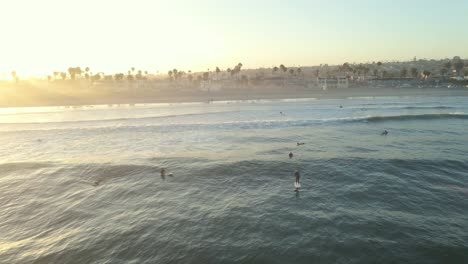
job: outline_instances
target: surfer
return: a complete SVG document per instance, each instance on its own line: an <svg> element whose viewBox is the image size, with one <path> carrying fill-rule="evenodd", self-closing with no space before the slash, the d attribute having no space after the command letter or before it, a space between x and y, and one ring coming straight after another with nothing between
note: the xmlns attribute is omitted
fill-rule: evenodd
<svg viewBox="0 0 468 264"><path fill-rule="evenodd" d="M297 142L297 146L304 145L306 143Z"/></svg>
<svg viewBox="0 0 468 264"><path fill-rule="evenodd" d="M293 156L293 153L291 151L289 154L289 155L290 160Z"/></svg>
<svg viewBox="0 0 468 264"><path fill-rule="evenodd" d="M162 168L160 172L161 177L164 181L165 180L166 172L165 168ZM173 175L174 174L171 173L167 174L169 177L173 177Z"/></svg>
<svg viewBox="0 0 468 264"><path fill-rule="evenodd" d="M298 170L295 170L294 174L295 178L295 190L296 192L299 191L300 185L300 175Z"/></svg>
<svg viewBox="0 0 468 264"><path fill-rule="evenodd" d="M385 130L380 134L383 136L384 136L388 135L388 131L386 130Z"/></svg>

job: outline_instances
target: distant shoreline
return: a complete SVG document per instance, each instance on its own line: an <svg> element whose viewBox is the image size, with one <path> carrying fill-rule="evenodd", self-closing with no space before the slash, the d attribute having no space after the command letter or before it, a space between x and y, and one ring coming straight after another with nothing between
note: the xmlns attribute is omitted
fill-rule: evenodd
<svg viewBox="0 0 468 264"><path fill-rule="evenodd" d="M155 93L151 94L135 94L127 93L102 95L93 98L79 97L62 97L54 96L49 98L45 96L32 102L28 102L19 100L7 100L4 98L0 99L0 108L25 107L70 106L89 105L124 104L166 103L208 102L213 101L226 101L263 100L311 98L319 99L344 99L352 97L375 97L398 96L402 97L413 96L468 96L468 88L462 88L451 89L443 88L347 88L349 89L323 91L314 89L293 89L289 92L283 91L276 91L272 92L255 90L219 91L210 93L206 92L201 92L189 94L179 93L172 95L162 95Z"/></svg>

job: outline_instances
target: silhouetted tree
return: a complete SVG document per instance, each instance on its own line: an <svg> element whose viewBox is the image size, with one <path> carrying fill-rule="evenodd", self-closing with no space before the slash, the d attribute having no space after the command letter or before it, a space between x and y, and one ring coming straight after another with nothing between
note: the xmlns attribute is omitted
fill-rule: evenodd
<svg viewBox="0 0 468 264"><path fill-rule="evenodd" d="M139 70L136 75L136 77L135 75L136 80L143 80L143 77L142 72L143 71Z"/></svg>
<svg viewBox="0 0 468 264"><path fill-rule="evenodd" d="M99 81L101 79L101 75L98 73L96 74L94 74L91 78L91 79L94 83L94 81Z"/></svg>
<svg viewBox="0 0 468 264"><path fill-rule="evenodd" d="M169 70L171 71L168 71L169 78L172 80L173 71Z"/></svg>
<svg viewBox="0 0 468 264"><path fill-rule="evenodd" d="M443 64L443 66L449 70L452 68L452 64L451 61L449 61Z"/></svg>
<svg viewBox="0 0 468 264"><path fill-rule="evenodd" d="M274 75L277 71L278 73L279 68L276 66L274 66L272 70L272 72Z"/></svg>
<svg viewBox="0 0 468 264"><path fill-rule="evenodd" d="M70 67L68 68L68 72L69 74L71 79L74 80L75 78L75 69L74 67Z"/></svg>
<svg viewBox="0 0 468 264"><path fill-rule="evenodd" d="M66 79L66 73L65 72L61 72L60 75L63 81L64 80Z"/></svg>
<svg viewBox="0 0 468 264"><path fill-rule="evenodd" d="M280 68L283 72L286 72L287 70L287 68L282 64L281 63Z"/></svg>
<svg viewBox="0 0 468 264"><path fill-rule="evenodd" d="M124 79L125 75L123 73L119 73L114 75L114 79L117 81L122 81Z"/></svg>

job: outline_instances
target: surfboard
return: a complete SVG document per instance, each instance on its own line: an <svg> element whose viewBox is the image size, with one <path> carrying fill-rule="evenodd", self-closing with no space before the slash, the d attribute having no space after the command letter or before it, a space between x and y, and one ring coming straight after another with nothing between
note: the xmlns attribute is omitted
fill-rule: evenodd
<svg viewBox="0 0 468 264"><path fill-rule="evenodd" d="M296 182L295 180L294 185L294 187L297 189L301 188L301 184Z"/></svg>

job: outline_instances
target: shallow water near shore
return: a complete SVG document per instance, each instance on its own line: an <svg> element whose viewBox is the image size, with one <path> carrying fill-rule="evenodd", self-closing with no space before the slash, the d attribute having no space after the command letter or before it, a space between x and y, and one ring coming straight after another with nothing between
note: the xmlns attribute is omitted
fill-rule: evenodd
<svg viewBox="0 0 468 264"><path fill-rule="evenodd" d="M0 111L0 263L357 263L468 263L468 97L409 97L364 97L324 100L308 99L231 101L201 103L115 105L6 109ZM301 171L301 192L294 193L294 169ZM161 167L174 176L159 177ZM387 136L380 136L383 130L390 132ZM288 153L293 151L294 157L289 160Z"/></svg>

